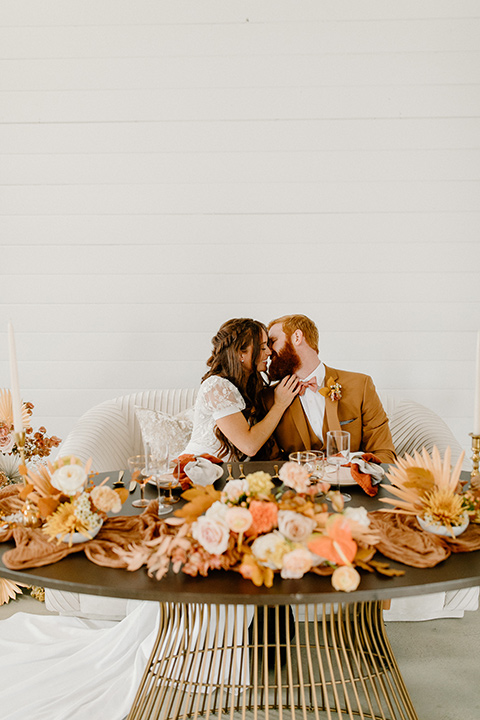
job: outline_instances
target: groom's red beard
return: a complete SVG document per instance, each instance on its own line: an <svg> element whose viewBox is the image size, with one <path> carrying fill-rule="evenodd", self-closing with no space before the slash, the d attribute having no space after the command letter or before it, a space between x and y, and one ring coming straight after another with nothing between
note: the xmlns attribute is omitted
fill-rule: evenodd
<svg viewBox="0 0 480 720"><path fill-rule="evenodd" d="M272 353L271 360L268 371L268 374L271 380L280 380L287 376L294 374L299 367L300 367L301 361L296 351L291 342L290 338L286 338L283 349L278 353Z"/></svg>

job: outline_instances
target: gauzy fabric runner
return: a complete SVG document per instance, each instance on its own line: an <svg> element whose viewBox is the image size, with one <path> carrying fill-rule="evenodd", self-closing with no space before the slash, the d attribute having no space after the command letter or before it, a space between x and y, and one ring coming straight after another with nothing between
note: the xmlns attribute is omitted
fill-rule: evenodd
<svg viewBox="0 0 480 720"><path fill-rule="evenodd" d="M21 570L25 568L38 567L56 562L72 553L83 551L91 561L101 566L123 568L127 566L114 549L127 549L129 544L149 540L155 536L155 529L159 520L156 514L157 501L153 500L142 515L107 517L98 535L92 540L69 547L67 542L50 541L47 535L38 529L23 527L8 528L0 533L0 543L13 538L16 547L5 552L2 558L5 566L13 570ZM9 486L0 491L0 511L5 514L19 511L24 503L18 498L18 486Z"/></svg>
<svg viewBox="0 0 480 720"><path fill-rule="evenodd" d="M468 552L480 549L480 525L471 523L460 537L454 538L441 537L422 530L414 516L388 512L377 511L369 513L371 522L369 530L380 538L375 548L389 558L413 567L426 568L435 566L455 552Z"/></svg>

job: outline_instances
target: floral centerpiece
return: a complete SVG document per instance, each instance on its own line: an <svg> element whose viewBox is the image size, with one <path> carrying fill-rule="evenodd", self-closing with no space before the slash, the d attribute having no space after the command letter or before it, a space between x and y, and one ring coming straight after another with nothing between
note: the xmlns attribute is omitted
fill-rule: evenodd
<svg viewBox="0 0 480 720"><path fill-rule="evenodd" d="M383 487L396 498L382 498L381 501L394 506L393 512L415 515L422 527L433 532L444 527L450 536L456 536L458 528L466 527L467 522L480 522L480 491L473 488L465 491L464 486L460 481L460 477L464 456L463 452L452 470L451 465L451 449L447 447L443 461L437 447L433 447L431 457L424 447L421 454L416 451L413 456L406 454L404 458L399 458L387 475L392 485L383 485Z"/></svg>
<svg viewBox="0 0 480 720"><path fill-rule="evenodd" d="M272 587L275 572L285 579L299 579L309 572L332 576L333 588L349 592L358 588L360 576L355 566L396 575L384 564L373 561L377 539L369 530L369 516L364 508L343 508L343 500L339 492L330 495L337 512L330 513L318 492L325 493L330 489L327 483L310 483L309 471L303 466L290 462L283 465L278 475L283 486L276 488L270 475L264 472L250 473L246 478L228 481L222 491L215 490L213 485L192 488L182 494L188 502L170 518L160 522L158 537L145 543L131 545L127 554L122 550L121 555L129 570L136 570L146 564L149 575L161 580L171 568L177 573L181 571L192 576L206 575L213 570L234 570L258 586Z"/></svg>
<svg viewBox="0 0 480 720"><path fill-rule="evenodd" d="M19 471L20 457L19 449L16 444L14 432L12 399L10 389L0 389L0 486L14 482L18 482L22 479ZM48 457L52 449L59 446L61 439L55 436L48 437L46 428L42 426L34 430L31 423L34 405L29 402L22 404L22 419L25 430L25 443L24 452L26 461L34 462Z"/></svg>
<svg viewBox="0 0 480 720"><path fill-rule="evenodd" d="M6 485L22 482L22 476L20 472L20 453L15 441L11 390L0 388L0 488ZM46 428L42 426L34 430L31 423L34 405L30 401L22 404L22 419L25 430L25 440L24 453L26 461L36 462L41 461L51 453L52 449L59 446L61 439L55 436L48 436ZM0 605L8 602L21 592L21 586L28 587L0 577ZM33 596L43 599L43 590L32 585L30 589Z"/></svg>
<svg viewBox="0 0 480 720"><path fill-rule="evenodd" d="M90 460L84 466L82 462L73 456L64 456L53 463L47 462L46 466L39 466L34 470L27 470L27 482L18 493L21 499L30 501L36 512L37 524L52 542L55 538L59 543L67 540L70 546L76 539L76 533L84 540L91 539L99 530L108 512L118 513L129 494L127 488L117 488L113 489L106 485L109 478L105 478L98 486L94 484L93 479L89 479Z"/></svg>

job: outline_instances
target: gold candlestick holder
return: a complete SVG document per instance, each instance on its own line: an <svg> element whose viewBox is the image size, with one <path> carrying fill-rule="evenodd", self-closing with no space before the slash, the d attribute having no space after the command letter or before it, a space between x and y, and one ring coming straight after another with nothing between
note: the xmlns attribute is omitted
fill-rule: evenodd
<svg viewBox="0 0 480 720"><path fill-rule="evenodd" d="M38 527L41 523L38 512L34 504L28 499L28 498L25 500L21 511L23 516L23 525L27 527ZM19 471L23 479L24 485L28 485L25 452L25 445L26 435L24 430L20 432L14 432L15 442L19 451L21 461Z"/></svg>
<svg viewBox="0 0 480 720"><path fill-rule="evenodd" d="M472 465L471 480L480 475L479 474L480 447L480 435L476 435L470 432L470 436L472 439Z"/></svg>
<svg viewBox="0 0 480 720"><path fill-rule="evenodd" d="M19 452L21 460L19 471L23 478L25 485L27 482L27 473L25 455L25 446L26 434L24 430L20 432L14 432L14 436L15 442Z"/></svg>

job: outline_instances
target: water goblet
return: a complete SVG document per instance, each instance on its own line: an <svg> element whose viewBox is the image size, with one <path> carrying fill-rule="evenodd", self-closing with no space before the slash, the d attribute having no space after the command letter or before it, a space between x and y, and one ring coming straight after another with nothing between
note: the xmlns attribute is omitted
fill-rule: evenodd
<svg viewBox="0 0 480 720"><path fill-rule="evenodd" d="M133 501L132 504L134 507L143 508L148 506L149 501L145 499L144 493L145 491L145 486L149 476L146 471L146 467L147 463L145 454L128 457L128 466L131 474L132 480L136 480L140 486L140 492L141 494L140 499Z"/></svg>
<svg viewBox="0 0 480 720"><path fill-rule="evenodd" d="M321 483L324 479L325 473L325 454L323 451L315 450L310 451L315 457L313 464L313 472L311 478L311 484L314 486ZM317 495L321 495L324 494L323 489L318 489Z"/></svg>
<svg viewBox="0 0 480 720"><path fill-rule="evenodd" d="M180 498L172 494L172 489L180 486L180 472L181 462L178 458L170 462L171 471L167 475L164 482L171 481L165 485L168 493L166 497L164 498L164 502L169 505L175 504L179 502Z"/></svg>
<svg viewBox="0 0 480 720"><path fill-rule="evenodd" d="M336 466L336 489L340 492L340 483L339 472L340 466L349 462L350 454L350 433L343 431L327 431L327 462ZM347 493L341 493L345 502L351 500L351 496Z"/></svg>
<svg viewBox="0 0 480 720"><path fill-rule="evenodd" d="M157 487L157 495L158 501L157 514L160 516L165 515L171 512L171 508L167 505L166 500L160 491L165 485L162 478L167 474L169 462L168 445L164 448L164 452L152 452L149 444L145 442L146 456L146 471L149 476L155 483Z"/></svg>

